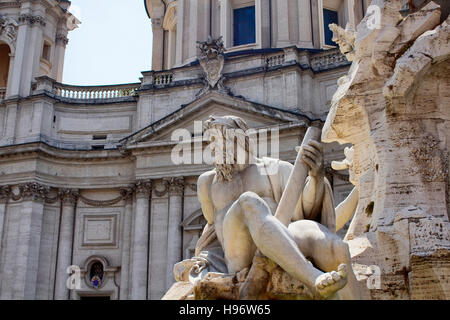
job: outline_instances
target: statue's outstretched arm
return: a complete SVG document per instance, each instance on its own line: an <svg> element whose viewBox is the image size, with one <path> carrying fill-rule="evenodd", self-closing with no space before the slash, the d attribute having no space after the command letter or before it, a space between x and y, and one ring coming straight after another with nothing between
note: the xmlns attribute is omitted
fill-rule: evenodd
<svg viewBox="0 0 450 320"><path fill-rule="evenodd" d="M336 214L336 231L340 230L348 221L350 221L356 209L358 202L359 197L359 193L358 188L354 187L350 194L347 197L347 198L338 205L335 210Z"/></svg>
<svg viewBox="0 0 450 320"><path fill-rule="evenodd" d="M214 207L210 197L210 188L215 175L214 171L210 171L203 174L198 178L197 189L197 195L200 202L203 214L209 225L214 223Z"/></svg>

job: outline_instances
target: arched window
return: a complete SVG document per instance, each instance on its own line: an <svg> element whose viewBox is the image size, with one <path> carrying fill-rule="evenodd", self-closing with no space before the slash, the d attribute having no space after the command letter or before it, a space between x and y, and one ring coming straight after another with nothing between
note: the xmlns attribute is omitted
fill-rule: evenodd
<svg viewBox="0 0 450 320"><path fill-rule="evenodd" d="M9 74L10 56L11 51L8 45L3 43L0 43L0 99L4 99L5 98L8 79Z"/></svg>

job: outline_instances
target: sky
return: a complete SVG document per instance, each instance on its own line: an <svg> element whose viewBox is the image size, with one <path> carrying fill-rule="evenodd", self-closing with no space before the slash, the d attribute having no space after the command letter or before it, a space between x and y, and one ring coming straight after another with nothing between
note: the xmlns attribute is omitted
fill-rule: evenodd
<svg viewBox="0 0 450 320"><path fill-rule="evenodd" d="M146 13L143 0L72 0L71 11L81 22L79 28L68 33L69 42L66 49L63 79L63 83L74 85L88 85L117 84L138 82L142 71L151 70L151 57L152 39L151 22Z"/></svg>

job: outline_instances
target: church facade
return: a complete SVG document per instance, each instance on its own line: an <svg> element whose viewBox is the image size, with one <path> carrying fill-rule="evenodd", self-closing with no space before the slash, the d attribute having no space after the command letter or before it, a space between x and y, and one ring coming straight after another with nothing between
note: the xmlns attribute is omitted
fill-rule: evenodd
<svg viewBox="0 0 450 320"><path fill-rule="evenodd" d="M173 163L173 148L178 144L177 129L185 129L200 143L192 143L193 153L201 153L206 143L197 134L195 121L204 121L211 115L233 115L244 118L253 129L277 130L279 137L279 158L293 162L307 127L325 120L339 78L347 72L349 63L333 43L328 23L356 25L369 5L367 0L293 0L281 1L259 0L209 0L143 1L151 22L153 34L152 70L143 72L139 82L112 86L77 86L61 83L65 51L70 32L80 23L68 10L71 2L63 0L2 1L0 8L0 299L84 299L94 297L113 299L160 299L174 281L172 268L175 263L191 256L205 223L196 194L196 181L199 175L212 167L205 163ZM224 41L223 65L217 72L224 90L209 87L205 70L199 60L198 42L207 43L215 39ZM324 145L327 175L332 184L336 204L344 199L351 189L346 173L332 172L330 162L344 158L343 145Z"/></svg>

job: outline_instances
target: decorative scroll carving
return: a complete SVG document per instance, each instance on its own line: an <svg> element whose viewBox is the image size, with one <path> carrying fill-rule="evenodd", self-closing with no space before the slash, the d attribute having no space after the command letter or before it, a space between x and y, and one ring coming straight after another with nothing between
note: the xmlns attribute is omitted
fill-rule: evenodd
<svg viewBox="0 0 450 320"><path fill-rule="evenodd" d="M24 24L31 24L29 25L39 24L43 27L46 26L45 18L41 16L35 16L28 14L23 14L19 16L19 23Z"/></svg>
<svg viewBox="0 0 450 320"><path fill-rule="evenodd" d="M74 206L79 197L80 196L79 191L78 189L68 189L64 188L59 190L58 195L61 199L63 204L71 205Z"/></svg>
<svg viewBox="0 0 450 320"><path fill-rule="evenodd" d="M138 196L149 196L151 192L152 188L152 184L151 180L140 180L142 181L138 181L135 186L136 194Z"/></svg>
<svg viewBox="0 0 450 320"><path fill-rule="evenodd" d="M183 193L185 184L184 179L183 177L173 177L168 179L169 183L169 194L172 195L182 195Z"/></svg>
<svg viewBox="0 0 450 320"><path fill-rule="evenodd" d="M3 35L10 40L12 44L15 44L16 38L17 38L18 24L15 20L9 17L5 16L0 16L0 35Z"/></svg>
<svg viewBox="0 0 450 320"><path fill-rule="evenodd" d="M170 184L169 180L165 179L163 179L161 183L164 188L163 190L159 190L155 187L154 189L155 195L159 197L163 197L169 190L169 184Z"/></svg>
<svg viewBox="0 0 450 320"><path fill-rule="evenodd" d="M124 188L120 190L120 195L117 197L113 199L109 200L96 200L90 199L85 197L80 194L79 199L84 203L91 206L98 207L104 207L113 205L119 203L120 201L129 199L132 196L133 192L133 188ZM136 193L138 192L138 188L136 186Z"/></svg>
<svg viewBox="0 0 450 320"><path fill-rule="evenodd" d="M51 188L34 182L19 185L19 194L14 194L10 185L0 186L0 202L4 202L10 199L14 201L25 200L44 201L47 203L55 203L60 200L62 201L63 205L74 205L79 198L84 203L91 206L100 207L104 207L113 205L123 200L127 200L131 198L135 190L135 186L128 188L123 188L119 189L120 195L112 200L95 200L87 198L81 195L79 189L63 188L57 190L56 195L52 196L50 194ZM138 184L141 189L144 188L151 188L151 182L139 182L136 186L136 192L138 192Z"/></svg>
<svg viewBox="0 0 450 320"><path fill-rule="evenodd" d="M10 198L11 194L11 187L9 186L0 186L0 202L5 202Z"/></svg>
<svg viewBox="0 0 450 320"><path fill-rule="evenodd" d="M12 193L12 198L15 202L21 199L28 201L30 200L37 201L44 201L47 197L50 191L50 187L46 186L44 186L38 183L33 182L31 183L20 184L19 187L19 193L17 196Z"/></svg>
<svg viewBox="0 0 450 320"><path fill-rule="evenodd" d="M223 85L224 77L222 73L224 62L224 52L225 50L222 38L213 39L208 35L208 40L204 42L198 42L198 47L200 51L199 62L203 69L204 75L204 80L205 86L198 94L197 92L197 97L201 96L211 90L217 90L222 93L229 94L230 90Z"/></svg>

